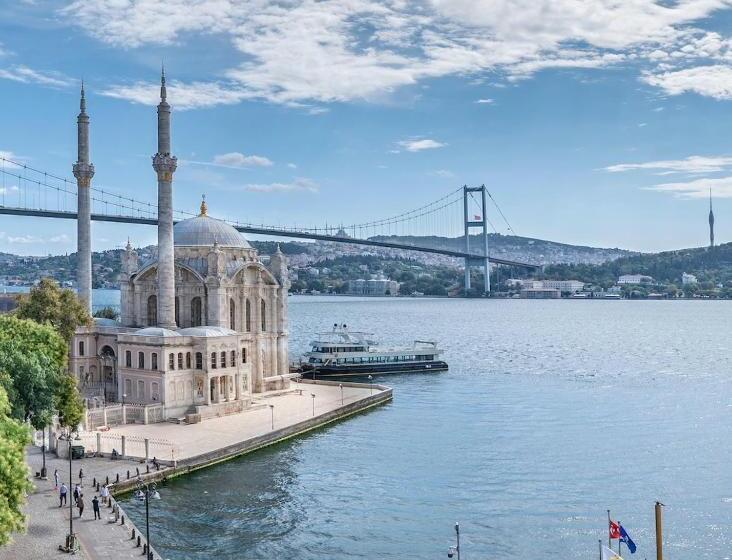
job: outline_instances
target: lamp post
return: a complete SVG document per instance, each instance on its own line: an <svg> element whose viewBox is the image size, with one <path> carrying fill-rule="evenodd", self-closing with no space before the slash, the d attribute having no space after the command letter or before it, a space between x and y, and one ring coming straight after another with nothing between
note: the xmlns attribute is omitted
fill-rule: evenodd
<svg viewBox="0 0 732 560"><path fill-rule="evenodd" d="M448 550L447 554L448 558L453 558L453 556L457 556L457 560L460 560L460 542L459 523L457 522L455 523L456 541L456 546L451 546Z"/></svg>
<svg viewBox="0 0 732 560"><path fill-rule="evenodd" d="M72 432L71 427L67 428L66 436L68 444L69 470L69 486L67 492L69 507L69 532L66 537L66 544L65 551L69 553L73 553L76 547L76 538L73 529L73 502L72 498L73 494L72 489L72 479L73 475L72 464Z"/></svg>
<svg viewBox="0 0 732 560"><path fill-rule="evenodd" d="M144 497L145 503L146 531L146 537L147 547L146 552L147 560L153 560L153 556L150 544L149 508L149 499L160 499L160 495L157 491L156 483L145 483L141 477L138 477L137 486L138 492L138 496Z"/></svg>
<svg viewBox="0 0 732 560"><path fill-rule="evenodd" d="M370 385L370 395L373 395L373 376L369 374L368 378Z"/></svg>
<svg viewBox="0 0 732 560"><path fill-rule="evenodd" d="M315 399L316 395L312 393L311 393L313 409L313 414L312 412L313 418L315 415Z"/></svg>
<svg viewBox="0 0 732 560"><path fill-rule="evenodd" d="M344 403L343 390L343 386L341 382L339 385L339 386L341 394L341 404L343 407Z"/></svg>
<svg viewBox="0 0 732 560"><path fill-rule="evenodd" d="M274 429L274 405L272 404L267 405L269 406L271 413L271 425L273 431Z"/></svg>

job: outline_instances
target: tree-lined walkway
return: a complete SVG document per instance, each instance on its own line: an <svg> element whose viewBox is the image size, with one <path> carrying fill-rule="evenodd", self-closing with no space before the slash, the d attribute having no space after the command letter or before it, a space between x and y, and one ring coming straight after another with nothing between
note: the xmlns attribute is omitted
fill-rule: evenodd
<svg viewBox="0 0 732 560"><path fill-rule="evenodd" d="M82 547L77 556L89 560L134 559L143 558L142 551L131 538L130 524L110 523L111 509L101 505L102 519L95 521L91 501L98 493L92 486L93 479L104 481L108 475L112 483L118 473L121 480L125 480L129 469L131 477L135 476L137 466L144 473L144 465L134 461L96 458L72 461L72 478L68 499L72 500L73 484L78 482L79 468L84 469L84 486L82 490L85 506L83 517L79 520L78 509L74 507L73 527ZM29 495L25 511L27 515L27 533L13 535L13 541L0 549L0 560L36 560L69 556L58 550L58 545L64 545L69 526L69 513L68 502L64 508L59 508L58 492L54 488L53 471L58 468L60 481L69 485L69 462L47 452L46 461L49 480L33 479L34 491ZM29 447L27 457L32 475L41 470L42 456L39 447Z"/></svg>

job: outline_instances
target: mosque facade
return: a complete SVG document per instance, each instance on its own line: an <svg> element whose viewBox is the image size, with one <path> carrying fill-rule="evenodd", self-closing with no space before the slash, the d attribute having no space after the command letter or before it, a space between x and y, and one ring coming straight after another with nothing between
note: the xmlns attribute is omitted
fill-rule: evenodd
<svg viewBox="0 0 732 560"><path fill-rule="evenodd" d="M161 81L161 101L158 107L158 151L153 157L153 166L158 178L158 250L155 259L142 263L128 241L122 257L120 320L96 319L91 327L78 328L70 347L70 368L79 378L80 386L104 387L104 398L154 408L156 420L185 417L201 419L244 411L255 393L284 388L289 384L287 297L289 285L286 259L278 247L266 267L253 247L233 226L209 216L204 199L198 216L173 224L172 185L177 161L170 148L170 112L163 73ZM73 167L79 183L79 221L89 220L88 201L81 191L89 188L94 168L89 162L88 119L82 90L81 112L78 119L79 159ZM88 276L91 266L91 229L88 223L79 226L80 296L90 307L91 297Z"/></svg>

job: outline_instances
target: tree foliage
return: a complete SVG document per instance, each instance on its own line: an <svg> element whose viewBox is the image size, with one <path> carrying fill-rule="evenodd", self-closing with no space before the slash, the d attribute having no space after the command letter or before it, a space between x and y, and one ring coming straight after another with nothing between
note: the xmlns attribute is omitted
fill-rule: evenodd
<svg viewBox="0 0 732 560"><path fill-rule="evenodd" d="M57 408L59 416L59 424L63 427L67 427L73 429L77 427L82 420L84 412L84 406L79 394L76 380L72 375L66 374L61 376L59 384L59 389L57 393Z"/></svg>
<svg viewBox="0 0 732 560"><path fill-rule="evenodd" d="M98 310L93 313L93 317L98 318L102 318L116 320L119 318L119 314L113 307L107 306Z"/></svg>
<svg viewBox="0 0 732 560"><path fill-rule="evenodd" d="M47 425L56 407L54 397L58 389L61 373L66 363L66 345L59 335L48 325L41 325L30 320L9 316L0 316L0 375L0 386L3 386L10 400L12 417L23 422L28 421L39 430Z"/></svg>
<svg viewBox="0 0 732 560"><path fill-rule="evenodd" d="M32 488L27 478L28 472L24 459L24 447L30 440L30 436L26 427L19 422L8 417L10 406L4 389L0 384L0 546L8 542L12 533L24 530L24 516L22 510L25 500L25 496Z"/></svg>
<svg viewBox="0 0 732 560"><path fill-rule="evenodd" d="M91 318L86 308L73 291L66 289L61 289L55 281L49 278L43 278L36 287L32 288L29 294L20 298L16 315L21 318L30 319L42 324L49 324L60 334L67 344L71 341L73 334L78 326L91 326Z"/></svg>

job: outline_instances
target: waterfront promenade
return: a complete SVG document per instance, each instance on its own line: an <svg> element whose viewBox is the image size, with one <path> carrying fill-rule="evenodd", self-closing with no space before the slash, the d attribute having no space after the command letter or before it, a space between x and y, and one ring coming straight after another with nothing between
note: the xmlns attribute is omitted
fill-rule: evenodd
<svg viewBox="0 0 732 560"><path fill-rule="evenodd" d="M242 413L208 420L192 425L168 423L128 425L113 428L112 432L122 435L166 439L174 444L176 457L157 457L165 462L175 460L176 467L163 467L159 472L153 469L146 475L146 465L139 460L99 458L86 458L72 462L72 484L78 482L79 469L83 467L85 475L84 494L86 506L83 519L78 520L78 510L74 508L74 530L79 539L81 549L77 556L90 560L139 558L143 554L131 537L132 524L128 519L124 524L110 521L111 509L102 507L102 520L94 521L91 500L97 492L92 487L93 479L115 481L119 474L120 483L112 486L113 495L128 491L135 486L136 468L148 479L160 479L184 474L292 437L391 400L391 389L378 385L305 381L292 384L291 389L260 394L252 403L252 407ZM64 543L69 526L69 507L59 508L58 494L54 488L53 471L58 468L61 481L69 483L69 462L47 452L46 459L49 480L33 479L34 491L29 495L26 508L28 527L27 533L13 536L13 542L0 549L0 560L34 560L43 558L68 556L57 548ZM31 475L41 470L41 452L37 447L29 447L27 458ZM154 528L151 528L151 540L155 551Z"/></svg>

